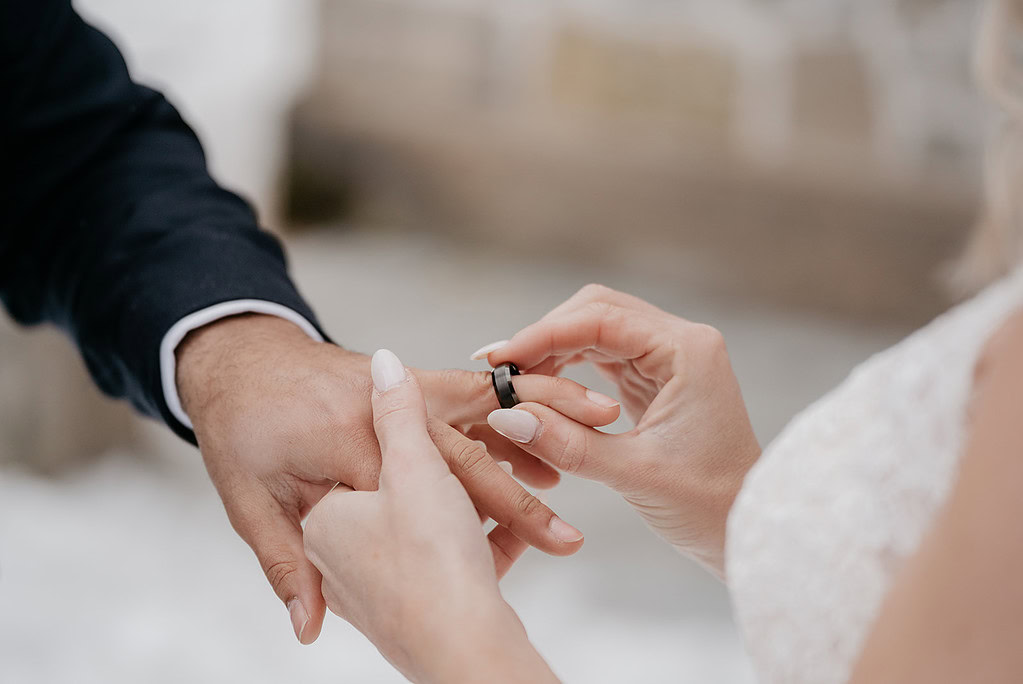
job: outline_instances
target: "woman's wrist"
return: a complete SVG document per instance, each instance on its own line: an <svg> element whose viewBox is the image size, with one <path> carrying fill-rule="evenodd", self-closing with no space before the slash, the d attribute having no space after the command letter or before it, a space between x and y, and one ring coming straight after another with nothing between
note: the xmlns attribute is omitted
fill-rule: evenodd
<svg viewBox="0 0 1023 684"><path fill-rule="evenodd" d="M757 440L751 436L727 455L723 455L714 466L697 477L679 477L678 482L684 488L674 493L677 503L684 508L681 517L692 521L693 528L688 536L689 543L680 544L674 543L678 550L695 559L723 580L725 573L725 555L727 520L747 474L762 452Z"/></svg>
<svg viewBox="0 0 1023 684"><path fill-rule="evenodd" d="M483 681L499 683L554 682L558 681L530 642L522 624L512 609L498 596L496 600L479 601L446 619L443 626L418 631L420 635L429 635L407 654L413 664L413 672L407 672L413 680L422 684L456 684Z"/></svg>

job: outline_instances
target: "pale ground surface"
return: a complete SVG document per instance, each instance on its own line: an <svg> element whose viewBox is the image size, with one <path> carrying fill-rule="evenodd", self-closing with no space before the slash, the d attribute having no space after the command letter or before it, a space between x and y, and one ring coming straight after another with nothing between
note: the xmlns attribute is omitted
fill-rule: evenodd
<svg viewBox="0 0 1023 684"><path fill-rule="evenodd" d="M249 549L233 534L195 453L155 426L147 459L119 452L86 470L53 482L11 470L0 471L0 683L181 682L402 682L365 639L331 616L318 643L305 649L295 643L284 610L267 586ZM667 309L723 329L760 438L772 438L790 416L843 378L851 367L905 332L762 310L679 289L669 269L652 270L629 264L598 267L544 260L507 263L489 253L404 236L321 233L296 238L291 249L294 274L335 339L366 353L386 345L410 365L471 367L467 355L482 344L502 338L549 310L585 283L596 280L643 296ZM568 480L553 493L552 507L588 534L586 546L572 559L554 559L531 551L504 582L505 594L556 671L568 682L750 682L754 680L732 621L725 588L660 543L615 496L589 483ZM607 391L589 374L575 376Z"/></svg>

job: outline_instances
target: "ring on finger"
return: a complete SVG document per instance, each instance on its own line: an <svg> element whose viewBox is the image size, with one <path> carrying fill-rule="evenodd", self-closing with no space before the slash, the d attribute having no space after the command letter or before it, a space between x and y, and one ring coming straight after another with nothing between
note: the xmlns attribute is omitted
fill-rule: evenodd
<svg viewBox="0 0 1023 684"><path fill-rule="evenodd" d="M512 408L520 403L512 382L513 377L520 374L519 370L513 363L506 363L495 367L491 373L493 386L497 395L498 401L501 407L505 409Z"/></svg>

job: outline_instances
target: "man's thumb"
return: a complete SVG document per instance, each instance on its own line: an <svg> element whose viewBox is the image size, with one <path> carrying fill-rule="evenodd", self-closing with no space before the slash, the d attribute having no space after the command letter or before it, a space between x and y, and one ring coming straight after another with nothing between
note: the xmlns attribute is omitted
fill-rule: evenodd
<svg viewBox="0 0 1023 684"><path fill-rule="evenodd" d="M297 522L293 522L276 501L268 500L263 510L271 509L275 512L256 516L238 525L240 534L249 544L255 553L266 576L274 591L287 608L295 635L302 644L311 644L318 637L325 614L325 605L321 590L322 577L317 569L306 557L303 546L302 528Z"/></svg>

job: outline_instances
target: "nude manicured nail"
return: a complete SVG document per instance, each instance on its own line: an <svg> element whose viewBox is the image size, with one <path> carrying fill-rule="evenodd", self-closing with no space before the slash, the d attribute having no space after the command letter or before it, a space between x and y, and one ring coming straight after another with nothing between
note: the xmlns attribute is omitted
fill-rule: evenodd
<svg viewBox="0 0 1023 684"><path fill-rule="evenodd" d="M611 397L592 390L587 389L585 393L588 400L597 405L606 408L612 408L618 406L619 402Z"/></svg>
<svg viewBox="0 0 1023 684"><path fill-rule="evenodd" d="M293 598L286 604L296 637L301 644L304 630L309 620L309 617L301 602L298 598Z"/></svg>
<svg viewBox="0 0 1023 684"><path fill-rule="evenodd" d="M511 463L507 461L499 461L497 465L509 475L513 475L513 467Z"/></svg>
<svg viewBox="0 0 1023 684"><path fill-rule="evenodd" d="M572 543L583 539L583 533L574 527L555 516L550 521L549 527L553 535L560 541L564 543Z"/></svg>
<svg viewBox="0 0 1023 684"><path fill-rule="evenodd" d="M481 360L486 358L491 353L503 347L508 344L508 340L502 340L483 346L471 355L471 360Z"/></svg>
<svg viewBox="0 0 1023 684"><path fill-rule="evenodd" d="M490 426L496 431L507 438L520 443L531 443L536 437L540 428L540 422L534 415L526 411L517 409L498 409L489 414L487 420Z"/></svg>
<svg viewBox="0 0 1023 684"><path fill-rule="evenodd" d="M402 363L394 353L386 349L380 349L374 353L371 363L371 374L375 388L378 392L383 393L404 381L406 377L406 371Z"/></svg>

